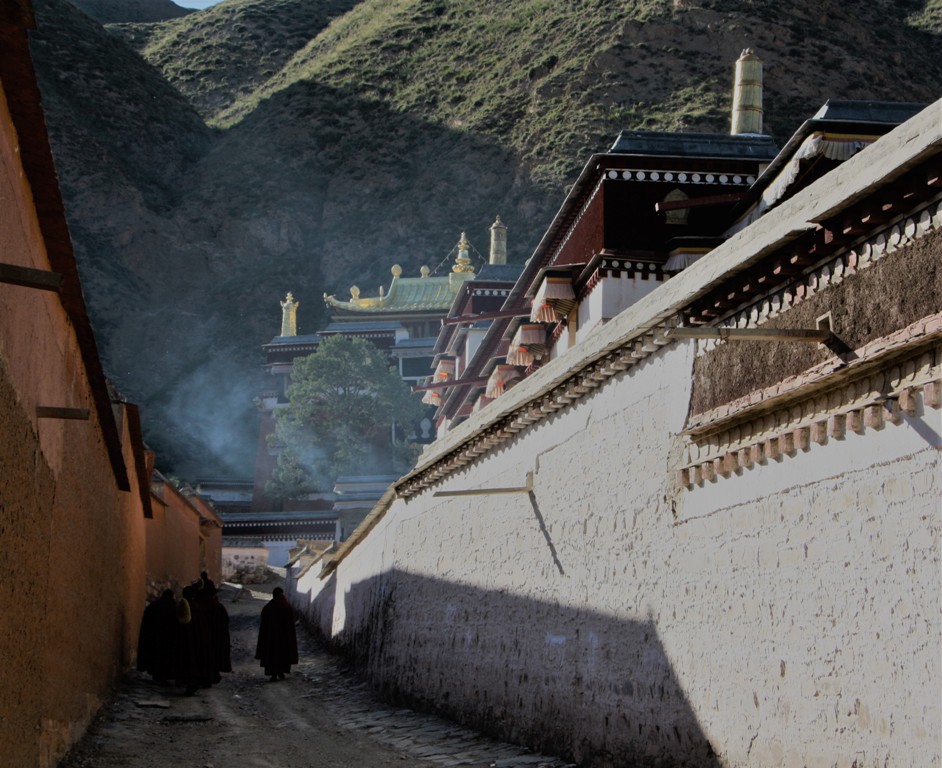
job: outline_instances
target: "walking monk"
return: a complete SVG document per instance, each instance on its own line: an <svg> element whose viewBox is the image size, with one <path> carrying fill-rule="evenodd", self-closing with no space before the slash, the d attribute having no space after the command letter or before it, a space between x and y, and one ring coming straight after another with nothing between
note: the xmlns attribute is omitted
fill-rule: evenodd
<svg viewBox="0 0 942 768"><path fill-rule="evenodd" d="M290 672L290 665L298 663L298 652L293 610L285 598L283 588L277 587L273 590L272 598L261 611L260 626L255 657L273 682L284 679L285 674Z"/></svg>

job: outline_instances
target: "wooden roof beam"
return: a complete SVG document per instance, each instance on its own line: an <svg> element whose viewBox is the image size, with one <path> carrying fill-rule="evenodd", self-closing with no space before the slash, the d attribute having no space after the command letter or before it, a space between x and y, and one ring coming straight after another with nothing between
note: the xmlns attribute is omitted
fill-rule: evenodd
<svg viewBox="0 0 942 768"><path fill-rule="evenodd" d="M441 323L443 326L453 324L472 323L484 320L529 316L531 311L529 307L525 309L517 309L497 311L494 312L446 317L442 318Z"/></svg>

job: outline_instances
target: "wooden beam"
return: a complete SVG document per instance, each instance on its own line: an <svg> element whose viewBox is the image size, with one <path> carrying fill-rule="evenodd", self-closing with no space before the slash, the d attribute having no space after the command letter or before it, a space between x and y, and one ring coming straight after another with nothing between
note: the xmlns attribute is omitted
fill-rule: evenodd
<svg viewBox="0 0 942 768"><path fill-rule="evenodd" d="M448 491L440 491L433 493L433 497L445 497L466 496L529 493L533 491L533 472L528 472L526 477L527 479L527 485L520 487L504 487L472 489Z"/></svg>
<svg viewBox="0 0 942 768"><path fill-rule="evenodd" d="M37 406L36 411L37 418L45 418L75 420L88 420L91 412L87 409L41 406Z"/></svg>
<svg viewBox="0 0 942 768"><path fill-rule="evenodd" d="M471 379L456 379L425 385L415 385L410 388L413 393L465 385L478 385L487 383L489 377L482 377Z"/></svg>
<svg viewBox="0 0 942 768"><path fill-rule="evenodd" d="M723 327L711 327L689 328L685 327L668 329L664 332L668 339L721 339L733 341L786 341L824 343L832 339L832 332L828 330L755 328L744 329Z"/></svg>
<svg viewBox="0 0 942 768"><path fill-rule="evenodd" d="M859 218L862 224L869 228L885 223L892 217L886 213L881 206L880 208L876 209L872 208L864 211Z"/></svg>
<svg viewBox="0 0 942 768"><path fill-rule="evenodd" d="M0 264L0 282L54 292L60 292L63 275L54 272L6 264Z"/></svg>
<svg viewBox="0 0 942 768"><path fill-rule="evenodd" d="M856 236L862 234L867 231L867 228L862 225L862 223L852 218L846 218L842 226L842 231L845 236Z"/></svg>
<svg viewBox="0 0 942 768"><path fill-rule="evenodd" d="M442 318L441 323L443 325L466 323L473 323L481 320L485 320L529 316L531 312L530 308L523 310L506 310L487 313L473 314Z"/></svg>
<svg viewBox="0 0 942 768"><path fill-rule="evenodd" d="M791 260L779 260L773 267L773 274L782 277L787 277L796 275L802 272L802 266L792 263Z"/></svg>
<svg viewBox="0 0 942 768"><path fill-rule="evenodd" d="M698 207L717 205L738 202L745 198L746 193L742 192L738 193L732 193L671 201L661 201L655 204L655 211L660 212Z"/></svg>

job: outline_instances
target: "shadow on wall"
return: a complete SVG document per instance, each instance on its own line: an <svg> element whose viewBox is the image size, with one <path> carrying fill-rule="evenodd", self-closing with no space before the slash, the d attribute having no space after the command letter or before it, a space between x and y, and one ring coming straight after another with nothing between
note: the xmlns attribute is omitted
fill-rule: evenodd
<svg viewBox="0 0 942 768"><path fill-rule="evenodd" d="M422 710L433 711L503 740L525 744L538 751L561 756L585 766L716 766L720 764L685 695L651 620L620 618L540 600L452 583L395 570L353 585L345 595L345 628L330 644L363 665L374 688L385 700ZM314 603L312 616L330 617L335 599L334 575Z"/></svg>

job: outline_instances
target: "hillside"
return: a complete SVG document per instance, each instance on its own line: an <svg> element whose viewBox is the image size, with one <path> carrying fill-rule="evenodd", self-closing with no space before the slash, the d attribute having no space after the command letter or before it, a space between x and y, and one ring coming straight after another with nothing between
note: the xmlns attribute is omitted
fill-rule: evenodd
<svg viewBox="0 0 942 768"><path fill-rule="evenodd" d="M193 11L177 5L170 0L125 0L118 2L111 0L72 0L73 4L90 17L101 23L138 22L157 22L184 16Z"/></svg>
<svg viewBox="0 0 942 768"><path fill-rule="evenodd" d="M344 295L353 282L371 292L387 281L393 262L410 272L440 263L464 229L479 250L486 250L488 226L498 212L509 226L511 261L527 259L588 154L607 148L622 128L727 131L732 65L742 48L752 45L765 61L767 128L781 143L828 98L866 98L929 102L937 98L942 62L936 54L940 3L876 1L860 8L825 0L779 4L768 0L587 2L574 6L549 0L234 0L166 22L100 26L60 0L34 0L39 23L34 49L68 213L107 370L126 396L143 404L149 439L169 470L186 476L250 472L260 349L280 328L279 299L290 289L301 299L300 332L314 332L323 320L322 292Z"/></svg>
<svg viewBox="0 0 942 768"><path fill-rule="evenodd" d="M163 72L164 76L211 122L215 114L250 94L276 74L294 54L328 25L331 20L344 14L356 5L356 0L229 0L190 17L161 24L109 24L109 30L123 39Z"/></svg>

